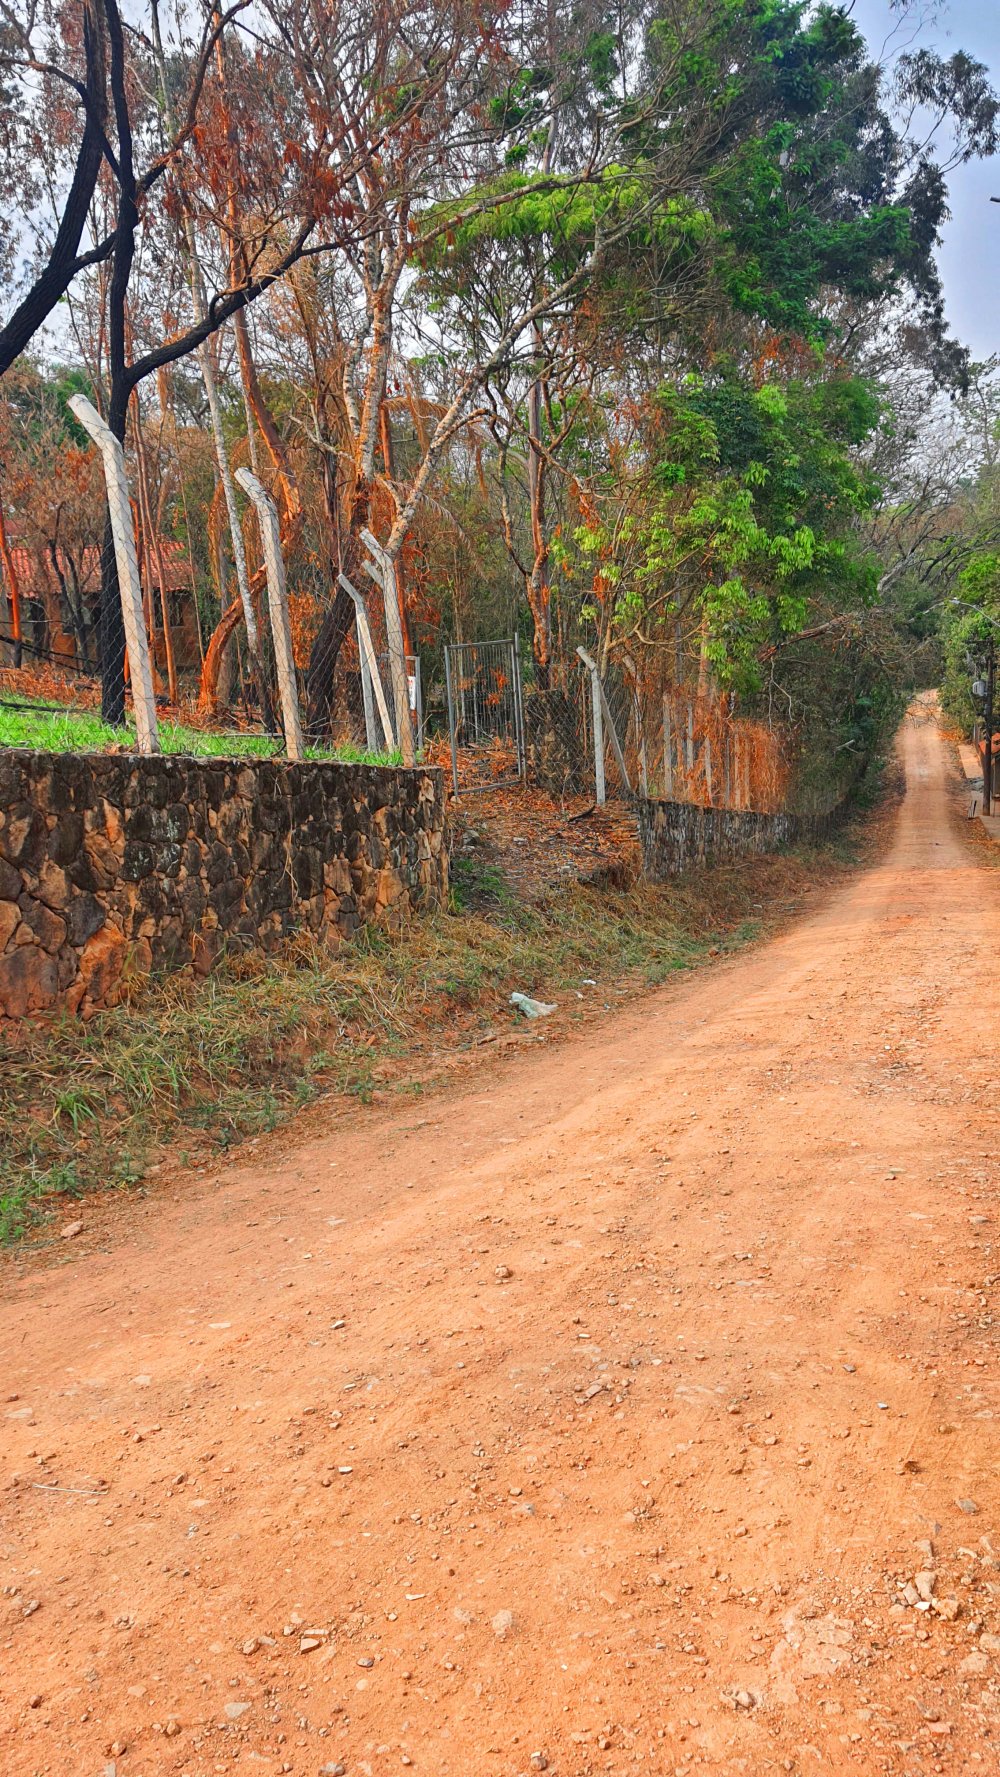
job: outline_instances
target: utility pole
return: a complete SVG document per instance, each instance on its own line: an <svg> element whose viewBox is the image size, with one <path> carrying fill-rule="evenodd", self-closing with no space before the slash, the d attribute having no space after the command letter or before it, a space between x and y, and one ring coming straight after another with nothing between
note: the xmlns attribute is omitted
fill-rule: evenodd
<svg viewBox="0 0 1000 1777"><path fill-rule="evenodd" d="M987 648L987 675L984 719L983 815L991 814L993 790L993 749L995 673L996 657L995 636L991 633Z"/></svg>

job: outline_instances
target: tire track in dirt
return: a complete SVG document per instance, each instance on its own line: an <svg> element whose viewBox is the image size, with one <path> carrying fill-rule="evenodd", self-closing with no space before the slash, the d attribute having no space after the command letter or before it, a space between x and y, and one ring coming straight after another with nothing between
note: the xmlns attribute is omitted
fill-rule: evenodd
<svg viewBox="0 0 1000 1777"><path fill-rule="evenodd" d="M568 1046L518 1056L408 1110L362 1114L273 1163L223 1169L198 1196L153 1199L103 1246L48 1272L11 1273L0 1315L4 1442L0 1500L0 1769L11 1777L153 1777L221 1771L376 1774L400 1768L483 1777L524 1772L993 1771L1000 1728L1000 1545L997 1540L996 1119L985 1039L996 1008L994 881L970 859L953 816L949 753L924 702L900 737L908 784L890 854L775 941L659 994ZM931 1571L930 1600L902 1589Z"/></svg>

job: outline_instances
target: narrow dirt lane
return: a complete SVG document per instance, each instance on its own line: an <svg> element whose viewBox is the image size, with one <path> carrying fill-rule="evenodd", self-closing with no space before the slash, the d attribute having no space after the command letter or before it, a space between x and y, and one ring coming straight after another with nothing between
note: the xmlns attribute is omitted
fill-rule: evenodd
<svg viewBox="0 0 1000 1777"><path fill-rule="evenodd" d="M901 737L908 786L890 855L777 941L659 994L597 1034L484 1070L473 1084L396 1113L365 1113L271 1169L227 1171L198 1198L151 1201L115 1248L11 1280L0 1310L0 1579L0 1773L78 1777L341 1772L513 1777L522 1772L995 1772L1000 1766L1000 1455L994 1298L1000 1279L996 1159L997 877L973 861L956 824L949 753L925 711L910 718Z"/></svg>

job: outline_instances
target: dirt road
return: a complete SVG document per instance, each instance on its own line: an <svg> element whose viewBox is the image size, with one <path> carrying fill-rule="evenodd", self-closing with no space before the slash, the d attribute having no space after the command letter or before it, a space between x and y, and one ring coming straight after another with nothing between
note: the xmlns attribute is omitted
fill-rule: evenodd
<svg viewBox="0 0 1000 1777"><path fill-rule="evenodd" d="M434 1777L514 1777L521 1772L996 1772L1000 1767L1000 1431L993 1298L1000 1281L996 1156L997 877L965 847L948 749L924 715L902 733L907 789L889 855L776 941L690 978L586 1036L490 1067L470 1084L399 1112L362 1112L273 1168L230 1170L175 1201L167 1191L58 1269L9 1274L0 1314L0 1578L0 1771L7 1777L157 1777L161 1773L389 1773L406 1766Z"/></svg>

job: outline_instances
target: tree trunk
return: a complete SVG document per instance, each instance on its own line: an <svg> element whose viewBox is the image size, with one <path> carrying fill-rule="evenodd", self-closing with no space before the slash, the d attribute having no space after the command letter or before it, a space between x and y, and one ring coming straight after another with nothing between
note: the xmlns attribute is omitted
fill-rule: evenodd
<svg viewBox="0 0 1000 1777"><path fill-rule="evenodd" d="M306 676L306 719L307 737L314 745L329 742L332 726L334 674L341 649L355 622L354 602L338 584L339 571L356 583L361 576L360 562L364 552L360 545L360 531L367 525L370 496L368 486L361 484L355 492L347 547L341 558L338 545L339 527L339 499L336 472L329 454L325 454L323 470L324 494L329 524L331 577L336 587L334 598L324 616L312 646Z"/></svg>
<svg viewBox="0 0 1000 1777"><path fill-rule="evenodd" d="M165 575L165 566L159 531L155 525L150 496L148 466L141 420L137 401L133 410L134 433L136 445L140 510L146 535L146 552L150 592L150 609L148 617L152 662L155 671L155 614L152 608L153 600L152 577L158 579L169 700L176 709L178 698L177 678Z"/></svg>
<svg viewBox="0 0 1000 1777"><path fill-rule="evenodd" d="M103 0L110 47L110 80L118 142L118 189L117 224L108 299L108 353L111 381L107 423L115 438L124 446L128 405L131 393L126 354L126 304L139 218L133 156L133 141L126 89L124 35L116 0ZM111 726L125 725L125 632L109 505L106 501L102 560L101 645L102 717Z"/></svg>
<svg viewBox="0 0 1000 1777"><path fill-rule="evenodd" d="M331 737L333 705L333 680L339 654L355 620L354 601L338 586L334 599L324 617L312 647L306 677L307 739L314 745L327 743Z"/></svg>
<svg viewBox="0 0 1000 1777"><path fill-rule="evenodd" d="M98 0L83 0L84 89L86 93L85 123L72 179L48 261L0 333L0 376L7 370L47 320L76 275L77 255L102 164L104 127L107 116L105 68L105 38Z"/></svg>
<svg viewBox="0 0 1000 1777"><path fill-rule="evenodd" d="M402 558L402 550L393 562L396 593L399 609L405 656L412 656L415 652L412 639L407 608L405 574ZM394 475L391 423L387 404L383 400L380 419L381 444L386 478L392 483Z"/></svg>
<svg viewBox="0 0 1000 1777"><path fill-rule="evenodd" d="M10 638L14 668L21 668L23 649L20 586L7 535L2 499L0 497L0 558L7 580L11 630Z"/></svg>
<svg viewBox="0 0 1000 1777"><path fill-rule="evenodd" d="M232 544L233 558L238 590L246 632L251 671L259 698L262 720L270 733L280 732L274 714L263 664L251 593L236 493L224 434L215 365L207 339L197 348L196 355L207 399L219 476L224 496ZM194 221L185 204L182 220L182 250L186 250L195 322L200 324L207 315L207 298ZM154 9L154 49L161 79L161 103L171 132L176 126L158 23ZM215 672L216 687L221 669L220 661ZM221 37L216 44L217 54L221 56ZM225 630L228 637L235 632L234 626ZM222 576L221 585L224 594L225 580Z"/></svg>
<svg viewBox="0 0 1000 1777"><path fill-rule="evenodd" d="M209 641L203 660L199 691L199 710L203 715L212 716L218 711L218 685L226 650L242 619L242 608L238 600L234 600L224 612Z"/></svg>
<svg viewBox="0 0 1000 1777"><path fill-rule="evenodd" d="M541 440L543 393L541 379L536 379L532 385L529 397L529 443L528 466L530 517L533 552L532 568L526 587L526 594L533 621L533 654L537 681L540 687L549 688L551 666L551 590L548 574L549 549L546 533L545 482L545 463L534 442Z"/></svg>

